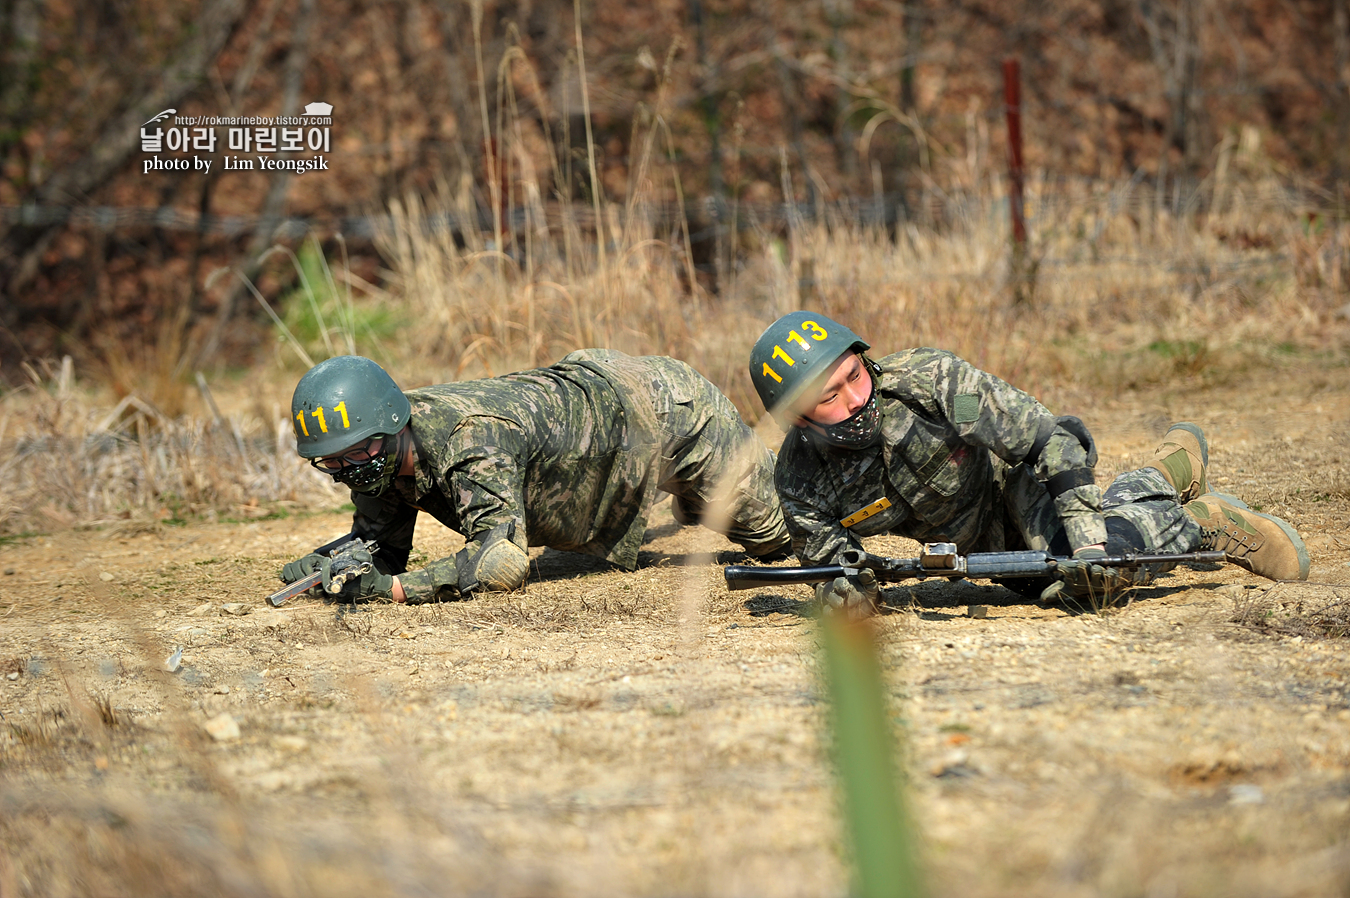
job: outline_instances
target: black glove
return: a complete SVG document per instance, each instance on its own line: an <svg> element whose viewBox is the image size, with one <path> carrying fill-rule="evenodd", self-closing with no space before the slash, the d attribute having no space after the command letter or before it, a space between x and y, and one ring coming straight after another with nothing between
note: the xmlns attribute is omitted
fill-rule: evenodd
<svg viewBox="0 0 1350 898"><path fill-rule="evenodd" d="M324 593L341 602L352 602L359 598L374 597L392 599L392 593L394 577L380 572L374 567L372 554L366 549L359 546L345 557L340 555L337 559L322 558L319 568L322 572ZM349 574L336 592L332 590L335 563L338 568L337 574ZM360 568L369 568L365 573L358 573Z"/></svg>
<svg viewBox="0 0 1350 898"><path fill-rule="evenodd" d="M1108 554L1102 549L1095 546L1076 550L1072 559L1059 562L1055 570L1056 581L1048 586L1041 594L1040 598L1043 603L1051 603L1067 598L1090 601L1105 602L1119 595L1127 588L1145 583L1149 580L1145 572L1122 568L1106 567L1092 563L1093 559L1105 558Z"/></svg>
<svg viewBox="0 0 1350 898"><path fill-rule="evenodd" d="M879 596L879 587L875 572L869 568L862 568L857 575L836 577L833 581L817 584L816 589L816 597L825 613L842 613L852 618L865 617L875 612Z"/></svg>
<svg viewBox="0 0 1350 898"><path fill-rule="evenodd" d="M323 555L312 553L299 559L286 563L281 570L280 579L286 583L292 583L301 580L319 570L323 562L327 560Z"/></svg>

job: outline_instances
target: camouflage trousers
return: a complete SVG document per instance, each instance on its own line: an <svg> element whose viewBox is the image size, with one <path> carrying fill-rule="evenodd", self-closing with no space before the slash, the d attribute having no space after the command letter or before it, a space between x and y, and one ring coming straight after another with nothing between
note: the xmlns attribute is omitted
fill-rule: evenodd
<svg viewBox="0 0 1350 898"><path fill-rule="evenodd" d="M1176 554L1195 551L1201 547L1201 528L1194 518L1183 510L1176 491L1157 469L1149 467L1118 475L1103 493L1102 506L1107 532L1106 551L1110 554L1137 552ZM1009 549L1019 538L1027 548L1043 550L1059 556L1071 554L1068 539L1053 502L1045 488L1024 464L995 471L1001 482L1006 514L1005 529Z"/></svg>

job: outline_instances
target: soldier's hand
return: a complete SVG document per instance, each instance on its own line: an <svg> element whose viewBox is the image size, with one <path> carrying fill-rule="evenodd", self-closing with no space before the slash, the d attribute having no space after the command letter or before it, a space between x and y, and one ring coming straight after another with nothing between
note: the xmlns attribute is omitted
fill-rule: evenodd
<svg viewBox="0 0 1350 898"><path fill-rule="evenodd" d="M1108 567L1092 563L1094 559L1105 558L1107 553L1100 547L1093 546L1077 550L1071 559L1060 562L1055 571L1056 581L1043 591L1040 598L1043 603L1051 603L1067 599L1094 601L1107 601L1117 596L1129 587L1142 582L1140 576L1127 569Z"/></svg>
<svg viewBox="0 0 1350 898"><path fill-rule="evenodd" d="M842 613L852 618L865 617L875 612L879 596L879 587L875 572L868 568L863 568L855 577L839 576L830 582L821 583L816 586L816 597L825 613Z"/></svg>
<svg viewBox="0 0 1350 898"><path fill-rule="evenodd" d="M360 598L374 597L392 599L394 576L379 572L373 565L373 559L370 552L363 547L354 549L345 558L341 555L336 559L322 558L320 568L323 575L322 584L325 593L342 602L352 602ZM370 565L366 573L354 573L351 568ZM334 575L342 576L346 580L335 588Z"/></svg>
<svg viewBox="0 0 1350 898"><path fill-rule="evenodd" d="M323 562L328 559L321 555L312 553L299 559L286 563L281 570L280 579L286 583L292 583L301 580L319 570Z"/></svg>
<svg viewBox="0 0 1350 898"><path fill-rule="evenodd" d="M495 526L479 543L476 550L467 547L455 555L458 591L461 596L467 596L480 589L497 590L509 590L519 586L528 574L529 564L528 553L514 543L515 521L509 521Z"/></svg>

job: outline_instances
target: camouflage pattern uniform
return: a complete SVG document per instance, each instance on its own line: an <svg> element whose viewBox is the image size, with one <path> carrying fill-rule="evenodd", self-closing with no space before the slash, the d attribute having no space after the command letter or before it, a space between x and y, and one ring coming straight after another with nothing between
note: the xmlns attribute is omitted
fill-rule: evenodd
<svg viewBox="0 0 1350 898"><path fill-rule="evenodd" d="M418 511L424 511L467 538L471 553L494 526L515 522L514 540L518 546L540 545L601 556L629 570L634 568L658 489L674 494L678 516L687 521L698 520L724 476L736 477L727 536L757 556L784 549L790 541L773 485L773 453L758 440L723 393L686 364L665 357L632 357L610 350L584 350L572 353L553 366L486 379L404 391L412 406L410 427L417 454L415 475L398 477L380 497L353 492L355 536L379 540L378 567L396 574L410 601L426 600L458 581L453 557L434 561L421 570L405 573Z"/></svg>
<svg viewBox="0 0 1350 898"><path fill-rule="evenodd" d="M1108 551L1190 552L1200 547L1201 528L1179 505L1177 492L1155 467L1120 475L1103 494L1092 480L1097 451L1079 419L1053 416L1038 400L945 351L922 347L897 353L872 364L883 433L876 446L854 451L832 448L806 428L791 428L780 452L774 476L797 555L807 565L833 563L842 550L861 548L860 537L891 532L923 542L954 542L961 553L1036 548L1064 556L1081 547L1104 543ZM891 506L845 529L841 519L885 496Z"/></svg>

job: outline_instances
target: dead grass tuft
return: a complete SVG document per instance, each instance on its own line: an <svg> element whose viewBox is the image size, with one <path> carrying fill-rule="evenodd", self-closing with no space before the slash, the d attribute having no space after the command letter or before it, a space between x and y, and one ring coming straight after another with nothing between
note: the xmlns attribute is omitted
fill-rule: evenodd
<svg viewBox="0 0 1350 898"><path fill-rule="evenodd" d="M50 749L56 746L67 715L64 709L48 709L39 698L32 714L22 719L8 719L10 731L23 745L33 749Z"/></svg>
<svg viewBox="0 0 1350 898"><path fill-rule="evenodd" d="M578 711L591 710L600 706L604 697L597 691L593 691L580 694L553 694L553 705L560 710L571 711Z"/></svg>
<svg viewBox="0 0 1350 898"><path fill-rule="evenodd" d="M99 719L105 728L110 730L118 726L122 721L113 703L111 695L99 693L88 696L97 714Z"/></svg>
<svg viewBox="0 0 1350 898"><path fill-rule="evenodd" d="M1350 636L1350 596L1342 595L1340 590L1333 589L1330 599L1291 598L1282 600L1277 586L1252 596L1244 596L1234 600L1234 612L1230 621L1244 627L1267 634L1314 639L1331 638L1344 638Z"/></svg>
<svg viewBox="0 0 1350 898"><path fill-rule="evenodd" d="M354 612L345 608L345 606L340 606L336 618L336 624L339 629L350 635L356 640L364 639L371 636L373 625L373 615Z"/></svg>
<svg viewBox="0 0 1350 898"><path fill-rule="evenodd" d="M232 420L171 417L132 392L108 410L95 403L93 389L77 386L69 356L59 365L28 367L32 383L0 399L0 536L74 527L112 526L138 531L195 518L254 518L316 507L332 507L345 499L331 483L295 456L288 423L245 418Z"/></svg>

